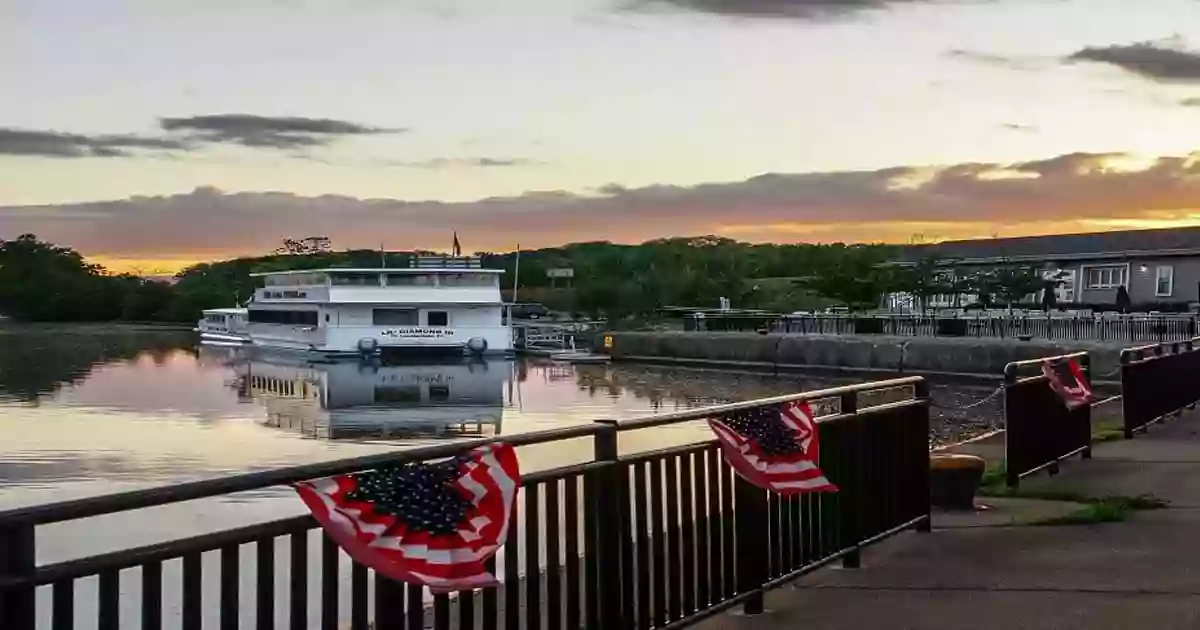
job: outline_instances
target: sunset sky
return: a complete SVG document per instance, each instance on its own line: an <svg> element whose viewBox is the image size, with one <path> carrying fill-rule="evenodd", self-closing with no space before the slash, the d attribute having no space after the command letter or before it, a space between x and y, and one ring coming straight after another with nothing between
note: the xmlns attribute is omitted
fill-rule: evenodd
<svg viewBox="0 0 1200 630"><path fill-rule="evenodd" d="M79 250L114 269L162 272L196 261L271 251L283 237L328 235L335 247L446 248L455 229L467 250L506 250L584 240L638 241L662 236L716 233L748 241L853 241L964 238L1200 224L1200 70L1200 2L1190 0L531 0L0 0L0 239L28 232Z"/></svg>

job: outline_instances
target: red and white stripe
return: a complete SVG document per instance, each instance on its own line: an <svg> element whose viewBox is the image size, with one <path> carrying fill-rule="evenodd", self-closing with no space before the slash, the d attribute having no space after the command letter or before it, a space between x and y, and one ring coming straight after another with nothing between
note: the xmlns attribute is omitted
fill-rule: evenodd
<svg viewBox="0 0 1200 630"><path fill-rule="evenodd" d="M355 561L395 580L428 586L434 593L497 586L498 580L484 565L500 548L507 535L521 478L514 448L505 444L489 444L472 450L455 485L473 504L455 534L435 536L427 532L411 532L393 516L376 513L370 504L347 501L345 495L356 487L350 474L303 482L295 485L299 495L325 530Z"/></svg>
<svg viewBox="0 0 1200 630"><path fill-rule="evenodd" d="M1048 382L1050 388L1058 394L1068 408L1073 410L1089 404L1093 401L1094 395L1081 366L1074 358L1064 359L1068 373L1069 371L1075 383L1066 383L1057 370L1054 362L1047 360L1042 363L1042 371Z"/></svg>
<svg viewBox="0 0 1200 630"><path fill-rule="evenodd" d="M766 455L750 440L738 434L718 419L710 419L709 424L720 442L725 459L738 474L757 486L784 495L791 495L812 492L836 492L838 488L826 478L819 467L819 439L818 432L810 407L804 402L783 403L780 407L781 421L796 432L796 440L801 447L799 452L783 456Z"/></svg>

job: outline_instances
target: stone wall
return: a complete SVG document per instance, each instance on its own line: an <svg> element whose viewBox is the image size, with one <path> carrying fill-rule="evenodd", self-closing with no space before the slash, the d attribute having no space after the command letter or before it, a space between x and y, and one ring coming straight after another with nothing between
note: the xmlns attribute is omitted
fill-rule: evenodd
<svg viewBox="0 0 1200 630"><path fill-rule="evenodd" d="M743 333L680 332L611 332L601 334L594 347L607 352L615 359L634 360L642 359L675 360L684 363L707 363L769 368L831 368L896 372L1001 375L1006 363L1086 350L1090 352L1094 381L1116 380L1121 345L1099 343L1035 340L1027 341L987 338L794 335ZM611 337L612 345L605 351L604 336Z"/></svg>

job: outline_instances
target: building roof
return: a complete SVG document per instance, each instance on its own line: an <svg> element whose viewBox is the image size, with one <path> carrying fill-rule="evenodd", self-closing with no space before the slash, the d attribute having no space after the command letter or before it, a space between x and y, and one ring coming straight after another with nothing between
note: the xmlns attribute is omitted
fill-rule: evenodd
<svg viewBox="0 0 1200 630"><path fill-rule="evenodd" d="M1162 256L1200 254L1200 227L1177 228L1006 238L951 241L927 245L905 246L898 259L903 262L913 262L929 256L966 262L1027 261L1111 258L1125 258L1137 256Z"/></svg>

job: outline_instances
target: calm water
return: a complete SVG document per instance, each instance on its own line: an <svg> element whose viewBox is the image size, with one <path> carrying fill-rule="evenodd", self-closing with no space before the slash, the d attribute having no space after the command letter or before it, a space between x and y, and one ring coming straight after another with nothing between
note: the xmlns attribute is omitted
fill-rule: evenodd
<svg viewBox="0 0 1200 630"><path fill-rule="evenodd" d="M0 330L0 509L270 468L381 452L470 435L510 434L590 422L602 418L626 418L728 401L813 389L852 381L623 365L571 366L534 360L418 365L313 364L249 356L229 349L197 347L192 333L123 333L90 329ZM39 562L51 562L302 513L302 505L288 488L269 489L39 528ZM588 440L520 448L521 468L528 471L587 460L592 448ZM620 448L626 452L690 442L710 435L701 424L623 434ZM948 417L937 430L947 436L982 430L995 421L995 404ZM948 406L982 398L988 390L934 388L934 398Z"/></svg>

